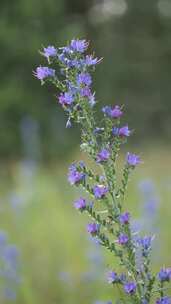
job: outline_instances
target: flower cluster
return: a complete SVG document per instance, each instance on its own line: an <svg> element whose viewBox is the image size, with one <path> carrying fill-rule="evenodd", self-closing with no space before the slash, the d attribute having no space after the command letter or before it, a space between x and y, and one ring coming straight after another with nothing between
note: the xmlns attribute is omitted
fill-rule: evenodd
<svg viewBox="0 0 171 304"><path fill-rule="evenodd" d="M54 68L38 66L34 74L42 83L51 82L57 90L57 98L59 103L67 114L68 118L66 126L70 128L72 120L81 125L81 148L99 167L102 173L96 173L88 167L82 162L72 164L69 168L68 179L71 185L80 186L91 196L91 202L88 202L85 198L81 197L74 202L74 207L82 213L88 213L92 220L87 226L88 233L100 243L104 247L119 259L121 267L123 268L123 272L120 276L113 270L109 272L107 280L111 284L118 284L122 285L123 297L125 297L124 303L147 304L152 302L153 289L158 295L155 300L156 304L166 304L170 303L170 299L165 294L164 284L170 281L171 275L170 268L162 268L157 276L152 273L150 265L150 254L153 237L149 236L139 236L135 238L130 227L130 221L131 217L129 212L123 210L123 204L130 175L137 165L141 164L141 160L138 155L129 152L126 154L124 167L119 169L119 173L122 172L120 181L118 178L117 169L117 160L121 147L127 140L132 133L127 124L121 126L121 119L124 114L123 107L118 105L104 106L101 111L102 119L97 122L94 113L94 107L96 103L95 93L92 88L92 73L101 60L91 55L87 54L89 43L85 40L73 39L67 46L57 48L53 46L49 46L43 49L41 53ZM142 259L141 265L137 264L135 253L138 247L141 253ZM118 303L123 303L123 299L119 299Z"/></svg>

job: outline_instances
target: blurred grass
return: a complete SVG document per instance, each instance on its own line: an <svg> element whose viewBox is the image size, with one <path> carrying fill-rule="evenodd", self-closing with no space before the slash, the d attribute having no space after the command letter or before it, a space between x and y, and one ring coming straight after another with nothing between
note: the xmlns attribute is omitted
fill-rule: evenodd
<svg viewBox="0 0 171 304"><path fill-rule="evenodd" d="M1 180L0 217L1 224L0 229L8 231L10 241L15 243L19 248L21 252L21 265L22 281L19 287L16 304L53 304L58 303L63 304L74 304L79 303L86 304L93 303L96 299L109 300L114 296L112 288L105 283L105 274L103 270L97 282L89 280L83 280L82 274L86 272L90 267L87 258L87 249L90 245L87 238L86 225L89 219L85 216L79 216L72 206L73 200L78 196L79 190L72 188L68 183L66 178L67 168L70 163L75 159L82 158L79 154L74 156L65 163L50 164L39 167L29 166L23 162L7 164L1 164L0 176ZM169 149L159 149L154 147L146 150L141 157L145 160L144 164L140 166L132 176L128 191L128 198L125 203L125 208L131 210L134 216L140 216L138 207L139 195L137 188L139 181L145 178L152 178L157 186L157 192L161 196L160 213L158 220L159 235L156 235L160 242L160 247L158 251L159 258L154 264L154 268L158 270L160 265L170 265L170 258L171 242L169 229L170 225L171 203L170 205L171 189L171 161ZM117 267L117 259L114 263L111 255L104 253L106 268L107 269L110 262L113 267ZM65 277L68 271L69 278Z"/></svg>

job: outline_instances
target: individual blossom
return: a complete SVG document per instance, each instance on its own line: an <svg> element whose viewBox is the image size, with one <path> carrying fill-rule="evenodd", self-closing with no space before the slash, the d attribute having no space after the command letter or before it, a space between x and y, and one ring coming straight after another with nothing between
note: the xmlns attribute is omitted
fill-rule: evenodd
<svg viewBox="0 0 171 304"><path fill-rule="evenodd" d="M123 114L123 113L120 106L116 105L115 107L106 106L102 108L103 113L108 116L112 118L120 118Z"/></svg>
<svg viewBox="0 0 171 304"><path fill-rule="evenodd" d="M107 280L109 284L117 283L119 280L119 278L116 272L113 271L109 271L107 275Z"/></svg>
<svg viewBox="0 0 171 304"><path fill-rule="evenodd" d="M51 57L55 57L57 54L57 49L53 46L48 46L48 47L43 49L43 54L42 52L43 56L44 56L48 59Z"/></svg>
<svg viewBox="0 0 171 304"><path fill-rule="evenodd" d="M69 168L68 177L68 181L69 181L71 185L79 184L81 182L85 179L85 174L81 172L79 172L74 164L72 164Z"/></svg>
<svg viewBox="0 0 171 304"><path fill-rule="evenodd" d="M124 290L127 294L132 295L136 292L136 283L134 282L127 282L129 283L125 283L124 286Z"/></svg>
<svg viewBox="0 0 171 304"><path fill-rule="evenodd" d="M141 161L141 160L139 156L135 154L129 153L128 151L126 158L127 164L130 166L134 167L142 162Z"/></svg>
<svg viewBox="0 0 171 304"><path fill-rule="evenodd" d="M118 132L118 135L121 137L129 137L131 133L131 132L128 127L128 125L121 127Z"/></svg>
<svg viewBox="0 0 171 304"><path fill-rule="evenodd" d="M94 223L89 223L87 226L87 231L93 236L97 235L98 232L100 227L99 226L98 224Z"/></svg>
<svg viewBox="0 0 171 304"><path fill-rule="evenodd" d="M92 82L91 75L88 73L83 72L79 74L78 73L77 80L78 85L81 85L90 86Z"/></svg>
<svg viewBox="0 0 171 304"><path fill-rule="evenodd" d="M121 233L118 238L117 242L121 245L126 245L128 243L129 239L129 238L126 234L122 233Z"/></svg>
<svg viewBox="0 0 171 304"><path fill-rule="evenodd" d="M171 268L162 268L158 274L157 276L160 281L163 282L167 281L168 283L171 279Z"/></svg>
<svg viewBox="0 0 171 304"><path fill-rule="evenodd" d="M90 98L90 97L92 94L90 88L86 86L85 86L81 88L80 89L80 94L83 98L84 97Z"/></svg>
<svg viewBox="0 0 171 304"><path fill-rule="evenodd" d="M86 200L84 198L80 197L79 199L74 202L74 207L79 210L81 211L85 210L86 206Z"/></svg>
<svg viewBox="0 0 171 304"><path fill-rule="evenodd" d="M33 72L34 76L40 80L43 80L49 77L51 77L49 78L55 77L55 70L47 67L38 66L40 67L37 67L35 72Z"/></svg>
<svg viewBox="0 0 171 304"><path fill-rule="evenodd" d="M76 52L83 53L87 50L89 43L85 40L73 39L73 41L72 39L69 47L72 51Z"/></svg>
<svg viewBox="0 0 171 304"><path fill-rule="evenodd" d="M85 62L84 60L85 65L90 66L92 66L97 64L101 62L102 60L102 58L98 59L99 58L94 58L93 55L86 55Z"/></svg>
<svg viewBox="0 0 171 304"><path fill-rule="evenodd" d="M156 304L171 304L171 297L163 296L165 297L163 297L159 299L157 299Z"/></svg>
<svg viewBox="0 0 171 304"><path fill-rule="evenodd" d="M141 244L142 249L142 253L145 258L148 254L151 248L151 244L153 239L151 236L145 236L145 237L138 239L137 242L140 246Z"/></svg>
<svg viewBox="0 0 171 304"><path fill-rule="evenodd" d="M119 216L119 220L122 225L128 224L130 219L130 215L129 212L126 212L124 213Z"/></svg>
<svg viewBox="0 0 171 304"><path fill-rule="evenodd" d="M110 155L110 153L108 149L103 148L97 155L96 161L99 163L104 162L105 162L109 159Z"/></svg>
<svg viewBox="0 0 171 304"><path fill-rule="evenodd" d="M115 107L111 108L111 117L114 118L119 118L123 115L123 111L122 111L120 106L116 105Z"/></svg>
<svg viewBox="0 0 171 304"><path fill-rule="evenodd" d="M114 136L118 136L119 134L119 128L114 126L112 129L112 133Z"/></svg>
<svg viewBox="0 0 171 304"><path fill-rule="evenodd" d="M107 187L103 185L97 185L93 187L93 192L95 196L96 199L100 199L104 197L108 191L108 187Z"/></svg>
<svg viewBox="0 0 171 304"><path fill-rule="evenodd" d="M73 95L71 93L67 92L63 93L61 93L59 97L59 103L63 106L69 106L73 103L74 99Z"/></svg>

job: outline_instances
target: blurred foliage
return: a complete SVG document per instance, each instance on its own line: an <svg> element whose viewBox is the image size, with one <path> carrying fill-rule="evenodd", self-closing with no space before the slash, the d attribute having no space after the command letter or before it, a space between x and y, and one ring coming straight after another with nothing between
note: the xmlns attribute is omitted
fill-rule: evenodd
<svg viewBox="0 0 171 304"><path fill-rule="evenodd" d="M19 0L15 1L1 0L0 5L1 12L0 25L1 65L0 80L0 123L1 127L0 140L0 157L20 157L23 153L23 137L21 129L23 120L30 119L37 122L41 146L42 156L48 158L57 156L61 157L75 147L76 140L75 129L69 132L65 128L65 119L61 109L56 106L56 98L53 89L41 88L39 83L34 79L32 72L38 64L45 64L44 59L39 56L38 51L42 45L46 46L50 44L62 45L73 37L84 37L92 41L91 48L96 50L97 55L104 57L103 63L98 67L98 71L95 76L95 88L100 106L104 103L120 103L126 105L128 120L137 131L137 140L141 141L145 137L168 140L171 136L169 127L170 123L171 105L170 101L171 89L169 76L171 68L171 39L170 35L171 25L171 4L169 0L145 0L141 1L127 0L43 0Z"/></svg>

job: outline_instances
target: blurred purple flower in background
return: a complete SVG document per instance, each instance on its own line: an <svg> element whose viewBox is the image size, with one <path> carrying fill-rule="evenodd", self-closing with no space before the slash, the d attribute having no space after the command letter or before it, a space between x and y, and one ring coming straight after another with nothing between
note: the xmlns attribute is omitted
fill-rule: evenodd
<svg viewBox="0 0 171 304"><path fill-rule="evenodd" d="M0 265L1 263L0 273L1 283L3 288L2 290L3 294L2 297L3 297L10 300L15 300L16 296L17 288L18 284L21 282L21 278L19 273L20 267L20 253L16 245L10 244L8 242L7 236L6 232L2 231L0 231Z"/></svg>

